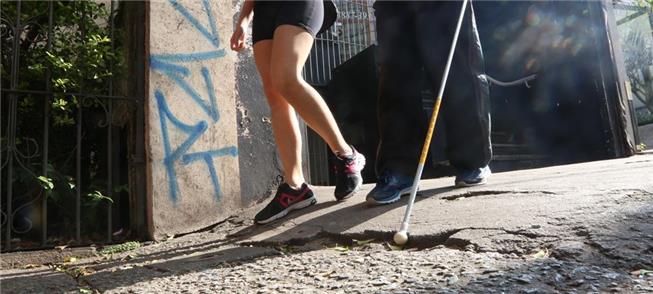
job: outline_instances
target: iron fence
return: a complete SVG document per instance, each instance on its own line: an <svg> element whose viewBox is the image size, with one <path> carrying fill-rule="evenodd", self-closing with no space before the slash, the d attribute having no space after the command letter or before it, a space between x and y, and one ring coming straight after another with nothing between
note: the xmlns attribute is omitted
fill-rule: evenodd
<svg viewBox="0 0 653 294"><path fill-rule="evenodd" d="M136 198L143 192L143 106L142 102L143 83L139 81L137 66L129 63L139 60L126 50L135 49L134 34L126 34L123 3L108 1L2 1L1 29L2 33L2 77L0 109L0 188L2 195L0 206L2 251L74 244L78 245L100 242L110 242L130 237L130 229L142 222L133 220L134 205L143 203ZM132 8L143 3L131 2ZM128 13L145 10L141 7Z"/></svg>
<svg viewBox="0 0 653 294"><path fill-rule="evenodd" d="M307 82L317 86L325 86L331 79L331 72L334 68L350 59L376 41L375 26L375 19L373 13L372 6L373 0L335 0L334 2L338 8L339 14L337 20L331 28L316 37L313 48L304 68L303 75Z"/></svg>

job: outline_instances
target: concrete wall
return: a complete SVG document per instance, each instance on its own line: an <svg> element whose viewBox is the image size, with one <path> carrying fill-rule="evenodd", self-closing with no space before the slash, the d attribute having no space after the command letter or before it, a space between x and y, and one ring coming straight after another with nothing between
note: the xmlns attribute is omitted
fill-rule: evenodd
<svg viewBox="0 0 653 294"><path fill-rule="evenodd" d="M167 0L149 2L149 57L150 61L149 94L146 112L147 143L150 203L152 207L151 214L151 232L156 239L166 235L193 231L213 224L230 215L241 206L238 149L235 73L236 55L229 50L229 40L233 27L234 8L231 2L202 0Z"/></svg>
<svg viewBox="0 0 653 294"><path fill-rule="evenodd" d="M263 90L258 72L254 63L253 54L251 47L238 54L238 62L236 66L236 89L238 117L238 141L240 154L239 161L241 180L241 195L242 205L246 207L255 202L262 200L275 191L279 183L280 178L276 177L282 174L280 161L277 154L270 121L270 113Z"/></svg>

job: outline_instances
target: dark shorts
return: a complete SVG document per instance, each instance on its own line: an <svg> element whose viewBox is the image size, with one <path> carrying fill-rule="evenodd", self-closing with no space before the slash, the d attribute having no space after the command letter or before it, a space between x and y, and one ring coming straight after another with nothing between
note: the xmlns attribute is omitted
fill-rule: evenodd
<svg viewBox="0 0 653 294"><path fill-rule="evenodd" d="M291 25L300 27L304 29L314 37L315 37L323 25L324 15L324 5L322 0L283 1L277 1L257 0L254 4L254 10L252 36L253 43L263 40L272 39L276 28L281 25Z"/></svg>

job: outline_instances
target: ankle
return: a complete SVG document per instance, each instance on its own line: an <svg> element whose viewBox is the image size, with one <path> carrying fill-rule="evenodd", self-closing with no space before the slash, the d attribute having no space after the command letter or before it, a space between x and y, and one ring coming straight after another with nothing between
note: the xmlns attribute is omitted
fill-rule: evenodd
<svg viewBox="0 0 653 294"><path fill-rule="evenodd" d="M292 189L297 191L301 190L304 184L304 182L296 183L287 182L288 186Z"/></svg>
<svg viewBox="0 0 653 294"><path fill-rule="evenodd" d="M350 145L346 145L346 148L334 151L334 153L337 157L342 158L351 158L354 154L354 149Z"/></svg>

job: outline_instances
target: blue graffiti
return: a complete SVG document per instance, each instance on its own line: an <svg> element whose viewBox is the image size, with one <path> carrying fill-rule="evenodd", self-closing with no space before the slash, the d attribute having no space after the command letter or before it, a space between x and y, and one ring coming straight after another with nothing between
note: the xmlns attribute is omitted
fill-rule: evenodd
<svg viewBox="0 0 653 294"><path fill-rule="evenodd" d="M209 4L208 0L203 0L202 2L207 15L207 19L210 26L211 32L208 31L205 26L201 25L197 18L196 18L182 5L176 0L169 0L172 6L186 18L212 45L217 48L220 47L219 37L215 23L215 19Z"/></svg>
<svg viewBox="0 0 653 294"><path fill-rule="evenodd" d="M236 157L238 152L234 145L212 150L189 153L189 149L208 129L208 122L203 120L194 125L185 123L174 115L167 102L166 97L160 89L155 89L154 94L158 107L165 156L163 161L167 174L171 200L175 205L179 198L180 191L175 167L175 163L179 162L183 165L188 165L198 161L206 164L214 189L214 196L217 202L222 196L221 187L213 159L220 157ZM203 5L210 27L210 31L200 24L198 20L182 5L175 0L169 0L170 4L184 17L218 50L203 52L164 54L154 54L150 56L150 68L162 74L168 78L189 97L194 104L204 111L213 123L217 123L220 118L215 88L213 84L211 75L207 67L202 66L200 71L208 99L203 98L199 93L186 79L192 76L191 70L184 63L199 63L225 57L225 51L219 47L219 37L212 12L208 0L203 0ZM170 126L187 136L179 146L173 147L170 140Z"/></svg>

